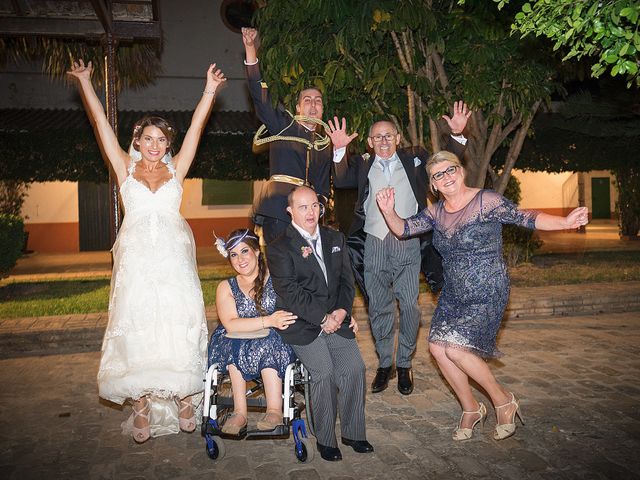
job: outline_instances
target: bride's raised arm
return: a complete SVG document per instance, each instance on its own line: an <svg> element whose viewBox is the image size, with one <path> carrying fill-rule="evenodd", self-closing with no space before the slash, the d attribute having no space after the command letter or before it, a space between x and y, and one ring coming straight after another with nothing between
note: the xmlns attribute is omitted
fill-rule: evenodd
<svg viewBox="0 0 640 480"><path fill-rule="evenodd" d="M120 146L118 142L117 137L108 121L103 107L95 92L90 77L93 70L91 60L85 67L84 60L73 61L72 68L66 73L71 77L75 79L83 101L85 108L95 132L99 144L103 153L111 165L120 184L125 180L127 173L127 164L129 160L129 156Z"/></svg>
<svg viewBox="0 0 640 480"><path fill-rule="evenodd" d="M206 84L201 98L194 112L190 126L186 134L180 150L174 158L174 162L178 179L183 181L194 159L201 136L210 114L215 98L215 94L220 85L226 80L222 71L216 68L216 64L213 64L208 67Z"/></svg>

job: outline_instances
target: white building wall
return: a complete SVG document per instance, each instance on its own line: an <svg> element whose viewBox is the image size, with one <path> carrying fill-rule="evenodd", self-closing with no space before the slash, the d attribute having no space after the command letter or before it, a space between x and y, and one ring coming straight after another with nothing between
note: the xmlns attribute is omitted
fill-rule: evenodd
<svg viewBox="0 0 640 480"><path fill-rule="evenodd" d="M76 182L44 182L31 184L23 208L22 213L25 218L25 223L55 223L78 222L79 218L78 209L78 190Z"/></svg>

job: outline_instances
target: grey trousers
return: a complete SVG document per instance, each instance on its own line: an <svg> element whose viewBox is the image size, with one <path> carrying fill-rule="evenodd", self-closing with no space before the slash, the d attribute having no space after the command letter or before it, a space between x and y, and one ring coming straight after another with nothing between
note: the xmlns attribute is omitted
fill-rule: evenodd
<svg viewBox="0 0 640 480"><path fill-rule="evenodd" d="M310 391L313 420L317 442L325 446L338 447L335 431L335 426L338 412L340 416L341 436L353 440L366 440L364 405L365 397L365 367L356 340L344 338L335 333L327 335L323 333L309 345L290 345L311 375Z"/></svg>
<svg viewBox="0 0 640 480"><path fill-rule="evenodd" d="M370 234L366 236L364 255L364 280L369 299L368 313L379 359L379 366L384 368L392 366L395 340L395 305L398 300L400 311L398 345L396 356L396 367L411 368L411 358L415 351L421 315L418 304L419 280L421 259L419 238L400 240L390 233L382 240Z"/></svg>

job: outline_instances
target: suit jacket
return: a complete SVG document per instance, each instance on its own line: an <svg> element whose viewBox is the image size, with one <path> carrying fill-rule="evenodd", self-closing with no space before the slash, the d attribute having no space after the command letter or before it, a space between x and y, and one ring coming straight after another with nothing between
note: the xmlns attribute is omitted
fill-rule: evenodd
<svg viewBox="0 0 640 480"><path fill-rule="evenodd" d="M369 184L368 175L375 157L358 155L343 160L334 165L334 185L338 188L358 188L358 196L354 211L354 219L351 226L347 242L356 280L367 301L368 297L364 283L364 243L367 235L364 231L365 219L364 205L368 195L377 193L369 191ZM421 147L411 147L397 150L398 156L410 182L412 193L418 204L418 212L427 207L428 183L428 178L425 166L429 158L428 152ZM432 245L432 232L428 232L420 236L421 246L421 267L426 279L433 291L439 291L443 282L441 257ZM461 159L465 150L465 146L449 137L449 141L445 149L454 153Z"/></svg>
<svg viewBox="0 0 640 480"><path fill-rule="evenodd" d="M301 142L279 140L269 143L269 169L270 175L280 174L287 175L305 180L305 175L316 192L326 199L330 193L330 177L333 152L331 146L319 151L313 149L309 152L310 160L308 176L306 172L307 146ZM312 142L315 134L297 122L293 121L291 114L285 110L283 106L274 107L267 88L263 86L259 64L247 66L247 75L249 91L259 120L267 127L270 135L279 134L283 136L303 138ZM286 212L287 202L287 195L295 186L287 183L277 182L267 182L254 204L254 213L268 217L277 218L286 222L290 222L290 218Z"/></svg>
<svg viewBox="0 0 640 480"><path fill-rule="evenodd" d="M307 345L316 339L321 331L321 324L326 314L340 308L347 310L347 316L336 333L346 338L354 338L354 333L349 327L355 290L352 272L344 235L337 231L320 226L322 249L327 275L327 282L315 254L303 255L303 247L309 247L308 243L293 226L289 225L284 233L267 246L267 260L276 296L276 308L292 312L298 316L296 322L284 330L277 330L286 343L296 345Z"/></svg>

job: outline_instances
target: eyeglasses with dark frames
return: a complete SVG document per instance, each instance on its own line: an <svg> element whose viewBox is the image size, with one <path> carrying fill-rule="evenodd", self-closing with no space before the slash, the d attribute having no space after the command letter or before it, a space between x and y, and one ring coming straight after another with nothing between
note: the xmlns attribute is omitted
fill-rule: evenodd
<svg viewBox="0 0 640 480"><path fill-rule="evenodd" d="M434 181L438 181L443 179L445 175L445 174L451 177L452 176L457 172L458 166L459 165L452 165L450 166L444 170L434 173L431 177Z"/></svg>

